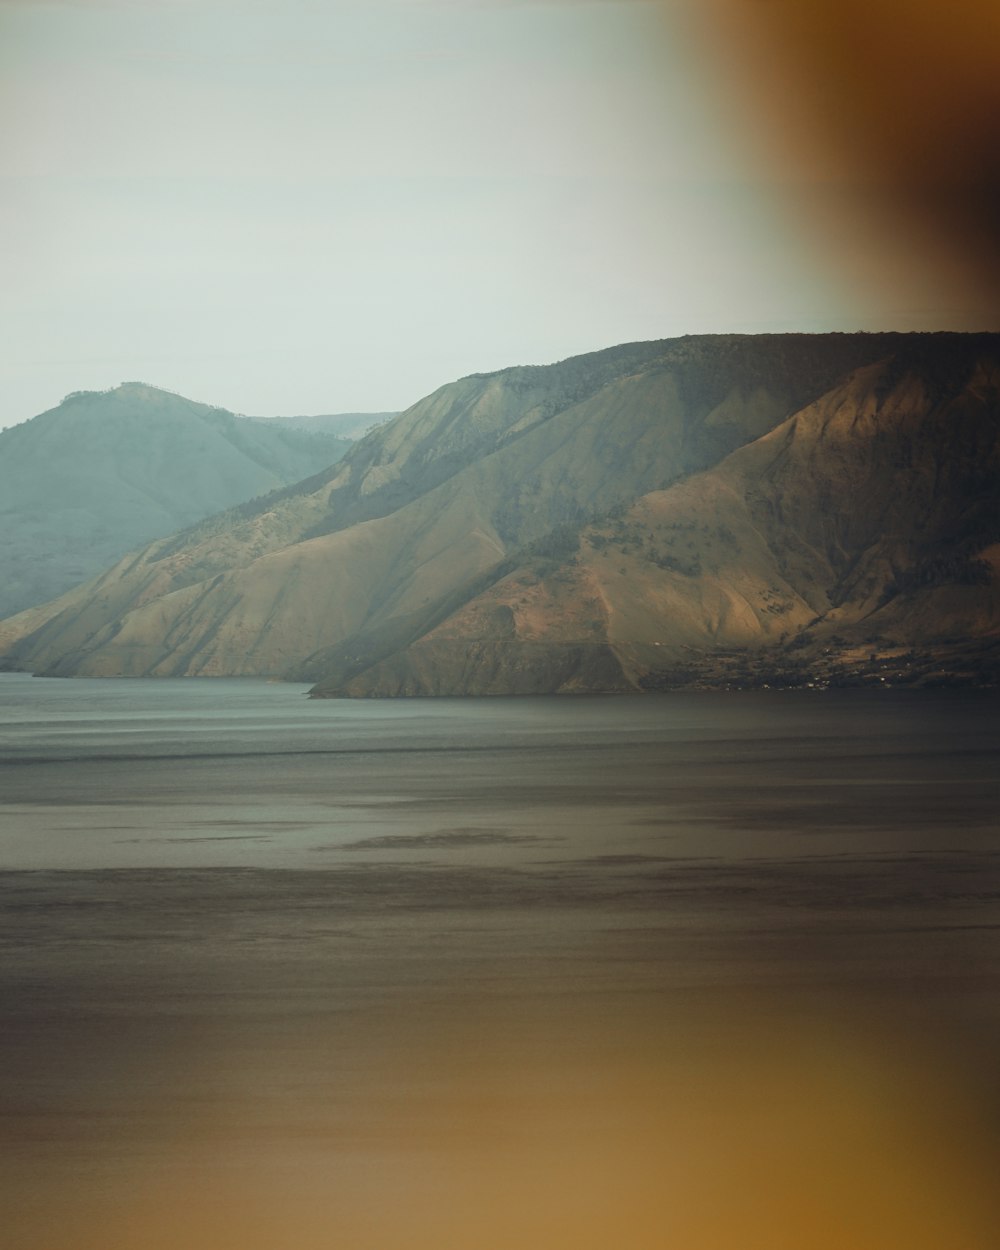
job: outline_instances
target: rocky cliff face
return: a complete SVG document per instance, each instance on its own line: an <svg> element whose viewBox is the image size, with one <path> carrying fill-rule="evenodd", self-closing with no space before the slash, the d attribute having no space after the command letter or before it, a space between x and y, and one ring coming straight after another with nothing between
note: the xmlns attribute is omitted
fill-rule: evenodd
<svg viewBox="0 0 1000 1250"><path fill-rule="evenodd" d="M101 571L125 552L242 501L294 482L338 460L351 443L326 429L299 429L276 420L255 421L148 386L130 382L107 392L80 392L67 397L57 408L0 433L0 616L46 601Z"/></svg>
<svg viewBox="0 0 1000 1250"><path fill-rule="evenodd" d="M1000 557L1000 336L982 335L704 336L617 348L541 369L512 369L446 386L361 442L334 469L259 506L249 507L150 547L63 600L5 623L9 663L65 674L267 674L312 679L319 694L373 696L642 690L683 686L873 680L991 680L1000 624L996 574Z"/></svg>

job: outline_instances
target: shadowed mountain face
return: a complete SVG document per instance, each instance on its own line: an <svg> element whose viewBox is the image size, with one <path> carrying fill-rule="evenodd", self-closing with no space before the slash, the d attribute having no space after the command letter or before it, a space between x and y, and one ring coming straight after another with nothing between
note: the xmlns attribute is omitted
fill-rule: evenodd
<svg viewBox="0 0 1000 1250"><path fill-rule="evenodd" d="M0 616L43 602L96 574L128 551L237 503L287 485L341 458L351 442L322 424L302 430L279 419L247 419L143 384L127 383L107 392L78 392L67 397L57 408L0 433Z"/></svg>
<svg viewBox="0 0 1000 1250"><path fill-rule="evenodd" d="M544 368L516 368L447 385L356 444L343 461L306 482L151 546L61 600L6 622L0 633L10 663L36 671L97 675L262 674L306 677L321 694L367 696L619 691L705 685L901 680L988 680L998 665L1000 335L843 335L706 336L618 347Z"/></svg>

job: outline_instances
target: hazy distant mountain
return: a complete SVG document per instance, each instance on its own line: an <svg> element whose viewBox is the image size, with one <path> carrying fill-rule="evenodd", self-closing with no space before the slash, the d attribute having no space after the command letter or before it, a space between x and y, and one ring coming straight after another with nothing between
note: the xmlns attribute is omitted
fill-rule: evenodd
<svg viewBox="0 0 1000 1250"><path fill-rule="evenodd" d="M353 441L365 436L378 426L383 424L397 416L398 412L382 412L378 413L350 413L304 416L251 418L256 421L280 423L284 428L293 428L334 435L346 440Z"/></svg>
<svg viewBox="0 0 1000 1250"><path fill-rule="evenodd" d="M466 378L439 390L357 444L340 464L258 506L244 507L151 547L61 600L3 625L11 662L30 669L70 674L270 674L308 677L326 694L385 695L631 690L679 686L873 680L990 680L1000 669L1000 471L1000 335L847 335L701 336L614 348L543 368L519 368Z"/></svg>
<svg viewBox="0 0 1000 1250"><path fill-rule="evenodd" d="M351 442L320 426L313 431L277 421L260 423L139 383L128 383L106 392L79 392L68 396L58 407L0 433L0 616L49 599L100 571L127 551L239 502L295 481L339 459Z"/></svg>

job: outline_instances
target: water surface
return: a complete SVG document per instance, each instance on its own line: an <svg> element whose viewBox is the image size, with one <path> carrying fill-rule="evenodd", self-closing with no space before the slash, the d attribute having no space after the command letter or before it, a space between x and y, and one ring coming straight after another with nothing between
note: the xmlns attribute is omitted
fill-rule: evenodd
<svg viewBox="0 0 1000 1250"><path fill-rule="evenodd" d="M768 1087L754 1055L779 1056L778 1070L799 1072L796 1098L781 1086L757 1117L828 1096L816 1070L835 1073L830 1106L861 1104L912 1063L923 1094L962 1086L992 1132L996 1044L1000 1043L1000 840L997 836L1000 711L989 694L811 691L565 699L309 701L305 687L249 681L64 681L0 675L0 1077L6 1162L3 1199L22 1247L273 1245L468 1245L468 1224L442 1227L442 1196L458 1155L490 1161L465 1177L469 1194L503 1171L497 1141L514 1141L540 1174L557 1176L568 1155L550 1146L584 1110L612 1141L606 1083L625 1090L637 1071L674 1111L627 1138L644 1155L663 1156L686 1089ZM196 1212L184 1227L155 1233L167 1210ZM388 1193L408 1232L385 1224ZM768 1140L793 1139L784 1119ZM507 1243L534 1244L511 1227ZM567 1096L552 1112L548 1090Z"/></svg>

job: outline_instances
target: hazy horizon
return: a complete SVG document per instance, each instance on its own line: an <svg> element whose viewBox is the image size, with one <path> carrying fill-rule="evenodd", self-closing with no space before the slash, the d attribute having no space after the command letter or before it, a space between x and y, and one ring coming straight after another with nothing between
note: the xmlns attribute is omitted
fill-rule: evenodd
<svg viewBox="0 0 1000 1250"><path fill-rule="evenodd" d="M838 42L860 16L849 4L838 27L789 20L790 7L715 0L696 11L676 1L399 0L271 1L66 0L62 4L9 0L0 9L0 72L8 120L0 145L10 272L1 295L8 355L0 374L0 427L53 408L67 392L138 380L253 416L399 410L456 377L522 364L543 364L624 342L714 332L989 329L1000 327L988 281L991 265L989 106L996 92L986 27L955 15L943 39L926 4L907 17L905 54L935 48L937 127L907 103L886 106L909 78L891 16L865 27L862 51L846 59Z"/></svg>

